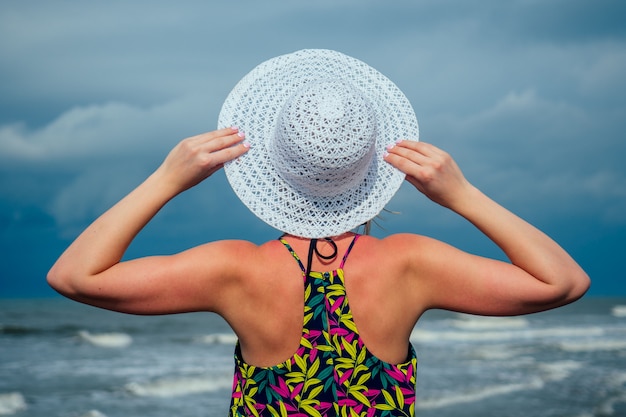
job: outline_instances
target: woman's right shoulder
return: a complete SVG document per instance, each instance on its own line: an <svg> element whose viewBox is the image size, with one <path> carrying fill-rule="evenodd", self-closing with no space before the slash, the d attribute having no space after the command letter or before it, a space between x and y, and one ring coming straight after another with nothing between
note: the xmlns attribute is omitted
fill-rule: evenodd
<svg viewBox="0 0 626 417"><path fill-rule="evenodd" d="M186 259L187 265L194 269L196 275L205 279L217 280L221 285L230 287L236 290L238 286L247 286L254 285L254 282L266 279L270 271L275 271L282 244L277 240L269 241L259 244L250 241L233 239L216 241L203 244L187 251Z"/></svg>
<svg viewBox="0 0 626 417"><path fill-rule="evenodd" d="M247 275L250 269L258 269L260 266L266 268L270 264L274 262L278 255L286 251L283 245L278 239L274 239L258 244L254 242L246 240L223 240L205 244L199 248L205 255L209 253L227 263L232 271L240 271L243 276Z"/></svg>

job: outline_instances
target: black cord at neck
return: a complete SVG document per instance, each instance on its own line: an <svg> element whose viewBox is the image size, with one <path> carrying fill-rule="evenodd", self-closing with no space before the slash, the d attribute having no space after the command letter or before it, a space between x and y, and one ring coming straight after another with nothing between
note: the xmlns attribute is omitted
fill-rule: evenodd
<svg viewBox="0 0 626 417"><path fill-rule="evenodd" d="M333 253L330 255L324 255L320 253L317 247L318 239L311 239L309 248L307 264L306 276L308 277L311 271L311 266L313 257L313 253L314 253L321 258L325 260L333 259L337 256L338 250L336 243L330 238L324 238L325 241L330 244L333 249Z"/></svg>

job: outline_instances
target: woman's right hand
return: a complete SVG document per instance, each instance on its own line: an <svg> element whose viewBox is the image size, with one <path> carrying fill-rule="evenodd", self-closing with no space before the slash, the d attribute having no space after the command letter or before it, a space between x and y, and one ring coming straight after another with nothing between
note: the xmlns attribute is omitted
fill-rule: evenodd
<svg viewBox="0 0 626 417"><path fill-rule="evenodd" d="M173 148L157 171L163 180L163 184L169 186L174 194L184 191L198 184L223 167L224 163L240 156L248 150L250 146L244 141L244 134L235 127L229 127L187 138L180 142Z"/></svg>

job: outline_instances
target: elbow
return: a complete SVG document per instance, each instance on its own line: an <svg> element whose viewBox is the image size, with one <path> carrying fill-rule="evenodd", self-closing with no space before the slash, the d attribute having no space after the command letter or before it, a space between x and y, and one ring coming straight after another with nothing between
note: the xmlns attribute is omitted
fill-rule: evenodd
<svg viewBox="0 0 626 417"><path fill-rule="evenodd" d="M591 285L591 280L589 276L582 269L580 271L574 282L574 283L570 292L571 294L572 302L580 298L587 292Z"/></svg>
<svg viewBox="0 0 626 417"><path fill-rule="evenodd" d="M75 289L73 283L74 281L71 274L64 270L56 263L48 272L46 278L48 285L60 294L65 296L71 298L76 295L77 291Z"/></svg>
<svg viewBox="0 0 626 417"><path fill-rule="evenodd" d="M59 293L64 294L63 287L64 289L64 281L63 276L59 273L58 269L55 264L47 273L46 280L49 286Z"/></svg>
<svg viewBox="0 0 626 417"><path fill-rule="evenodd" d="M576 301L583 297L590 287L591 281L587 274L582 272L571 275L567 281L558 285L552 285L544 286L543 293L524 307L527 312L537 312L549 310L561 307L567 305Z"/></svg>
<svg viewBox="0 0 626 417"><path fill-rule="evenodd" d="M530 309L537 309L534 311L542 311L557 308L574 302L583 297L590 287L591 282L589 276L581 269L567 273L567 278L565 279L564 274L560 274L561 278L558 283L549 284L543 286L542 295L537 298L532 304L535 306Z"/></svg>
<svg viewBox="0 0 626 417"><path fill-rule="evenodd" d="M564 286L562 290L558 301L558 305L565 305L573 302L583 297L590 287L591 281L588 275L581 269L571 274L568 281L569 285Z"/></svg>

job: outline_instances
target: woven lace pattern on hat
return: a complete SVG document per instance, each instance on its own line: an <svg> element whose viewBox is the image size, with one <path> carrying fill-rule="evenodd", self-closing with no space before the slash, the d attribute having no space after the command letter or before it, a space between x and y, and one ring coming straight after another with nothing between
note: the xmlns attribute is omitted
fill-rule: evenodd
<svg viewBox="0 0 626 417"><path fill-rule="evenodd" d="M281 112L274 136L270 141L270 157L278 174L295 189L309 198L322 198L331 199L359 185L366 176L375 153L376 133L376 115L368 99L357 90L343 82L331 81L323 81L307 85L290 98Z"/></svg>

